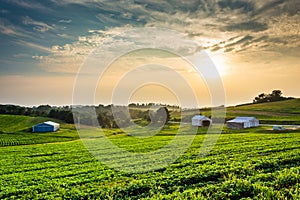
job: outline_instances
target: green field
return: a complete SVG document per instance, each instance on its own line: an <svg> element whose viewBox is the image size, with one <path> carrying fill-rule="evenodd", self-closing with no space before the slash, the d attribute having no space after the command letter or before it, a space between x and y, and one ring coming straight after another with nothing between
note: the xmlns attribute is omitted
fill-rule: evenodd
<svg viewBox="0 0 300 200"><path fill-rule="evenodd" d="M74 126L69 124L62 123L59 131L54 133L32 133L30 128L34 125L48 120L57 121L57 120L41 117L33 117L13 115L0 115L0 146L7 146L22 145L37 144L55 142L71 141L74 140L79 139L77 132Z"/></svg>
<svg viewBox="0 0 300 200"><path fill-rule="evenodd" d="M199 151L206 136L206 128L200 128L193 142L181 157L165 168L145 173L127 173L115 170L105 165L94 158L81 141L73 125L61 124L61 131L53 133L31 133L28 129L34 124L49 119L20 116L0 115L0 199L300 199L300 129L275 132L268 126L242 130L228 130L224 128L217 143L209 154L203 158L199 157ZM105 129L106 138L121 148L133 152L150 152L158 149L168 144L173 140L178 128L177 124L171 124L153 137L138 139L127 134L118 129ZM233 109L249 111L257 107L257 112L273 113L280 112L275 110L280 105L253 105L229 108L231 114ZM281 113L288 113L298 118L297 108L290 110L285 110ZM98 133L96 129L85 129L92 135ZM183 141L191 135L181 135ZM109 155L107 159L116 159L116 163L118 158ZM269 107L270 109L260 110L260 106ZM287 109L292 105L280 104ZM186 124L185 130L189 130L190 125Z"/></svg>

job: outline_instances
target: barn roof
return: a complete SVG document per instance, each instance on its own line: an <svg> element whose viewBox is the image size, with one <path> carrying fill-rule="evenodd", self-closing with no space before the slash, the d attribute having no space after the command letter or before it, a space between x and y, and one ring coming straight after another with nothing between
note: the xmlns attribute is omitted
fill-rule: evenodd
<svg viewBox="0 0 300 200"><path fill-rule="evenodd" d="M255 117L243 117L240 116L236 117L236 119L249 120L254 120L252 119L257 120Z"/></svg>
<svg viewBox="0 0 300 200"><path fill-rule="evenodd" d="M250 120L240 119L234 118L236 119L233 119L226 122L235 123L243 123Z"/></svg>
<svg viewBox="0 0 300 200"><path fill-rule="evenodd" d="M43 123L54 126L60 125L59 124L51 121L47 121Z"/></svg>
<svg viewBox="0 0 300 200"><path fill-rule="evenodd" d="M254 117L235 117L237 118L228 121L226 122L230 122L241 123L253 120L258 120Z"/></svg>
<svg viewBox="0 0 300 200"><path fill-rule="evenodd" d="M34 126L36 126L40 125L45 124L53 126L59 126L59 124L51 121L47 121L45 122L40 123L36 125Z"/></svg>
<svg viewBox="0 0 300 200"><path fill-rule="evenodd" d="M206 119L210 119L208 117L201 115L196 115L191 119L200 119L198 120Z"/></svg>

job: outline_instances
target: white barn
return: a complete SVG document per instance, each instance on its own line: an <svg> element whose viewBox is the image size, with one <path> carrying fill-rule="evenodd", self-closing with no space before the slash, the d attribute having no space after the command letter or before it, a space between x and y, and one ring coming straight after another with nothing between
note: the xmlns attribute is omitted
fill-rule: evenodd
<svg viewBox="0 0 300 200"><path fill-rule="evenodd" d="M48 121L32 126L32 132L54 132L58 130L59 130L60 126L60 124L50 121Z"/></svg>
<svg viewBox="0 0 300 200"><path fill-rule="evenodd" d="M204 126L210 126L212 124L212 120L209 118L205 116L199 115L195 115L192 119L192 125L195 126L201 127Z"/></svg>
<svg viewBox="0 0 300 200"><path fill-rule="evenodd" d="M226 122L227 126L227 128L232 129L241 129L253 127L258 127L259 125L259 120L254 117L237 117L234 119L230 120Z"/></svg>

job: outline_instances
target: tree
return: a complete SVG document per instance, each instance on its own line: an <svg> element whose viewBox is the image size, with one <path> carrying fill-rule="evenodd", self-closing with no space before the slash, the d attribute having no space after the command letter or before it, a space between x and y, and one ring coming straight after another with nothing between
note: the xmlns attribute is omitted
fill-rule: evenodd
<svg viewBox="0 0 300 200"><path fill-rule="evenodd" d="M51 109L51 106L47 105L41 105L37 107L35 111L35 114L38 116L47 116L49 113Z"/></svg>
<svg viewBox="0 0 300 200"><path fill-rule="evenodd" d="M110 120L106 117L105 113L99 113L97 118L100 126L103 128L110 128L111 126Z"/></svg>
<svg viewBox="0 0 300 200"><path fill-rule="evenodd" d="M259 94L257 98L256 96L255 99L254 98L253 103L261 103L266 102L267 96L266 94L262 93L263 94Z"/></svg>
<svg viewBox="0 0 300 200"><path fill-rule="evenodd" d="M166 108L168 107L160 107L156 112L152 114L152 123L159 125L163 125L167 123L170 119L170 113L168 109Z"/></svg>
<svg viewBox="0 0 300 200"><path fill-rule="evenodd" d="M278 101L283 100L284 97L282 97L282 92L279 90L273 90L271 94L270 95L270 101Z"/></svg>
<svg viewBox="0 0 300 200"><path fill-rule="evenodd" d="M282 96L282 94L283 94L281 90L273 90L271 94L265 94L263 93L254 98L253 103L259 103L272 102L285 100L289 99L293 99L291 97L287 98Z"/></svg>

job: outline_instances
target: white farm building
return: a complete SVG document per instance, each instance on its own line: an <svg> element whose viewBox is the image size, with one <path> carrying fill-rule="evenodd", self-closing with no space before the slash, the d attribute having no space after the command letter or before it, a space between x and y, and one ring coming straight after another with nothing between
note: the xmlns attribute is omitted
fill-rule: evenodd
<svg viewBox="0 0 300 200"><path fill-rule="evenodd" d="M258 127L259 125L259 120L254 117L237 117L234 119L230 120L226 122L227 126L227 128L232 129L240 129L254 127Z"/></svg>
<svg viewBox="0 0 300 200"><path fill-rule="evenodd" d="M32 126L32 132L53 132L57 131L60 127L60 124L50 121L48 121Z"/></svg>
<svg viewBox="0 0 300 200"><path fill-rule="evenodd" d="M212 120L209 118L205 116L199 115L195 115L192 119L192 125L195 126L201 127L204 126L210 126L212 124Z"/></svg>

